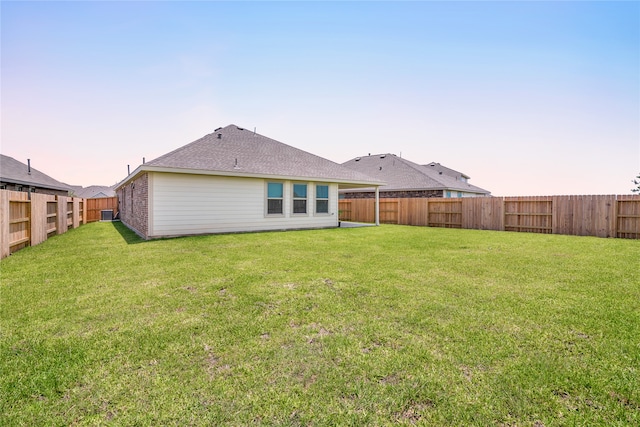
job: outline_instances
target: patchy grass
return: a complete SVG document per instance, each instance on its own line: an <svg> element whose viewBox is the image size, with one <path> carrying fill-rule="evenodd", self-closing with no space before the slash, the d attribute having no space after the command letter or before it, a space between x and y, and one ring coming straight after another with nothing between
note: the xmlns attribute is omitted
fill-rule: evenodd
<svg viewBox="0 0 640 427"><path fill-rule="evenodd" d="M640 425L640 242L628 240L394 226L366 228L194 237L143 242L120 224L93 223L15 254L1 262L0 416L2 425L392 425L474 425L481 426Z"/></svg>

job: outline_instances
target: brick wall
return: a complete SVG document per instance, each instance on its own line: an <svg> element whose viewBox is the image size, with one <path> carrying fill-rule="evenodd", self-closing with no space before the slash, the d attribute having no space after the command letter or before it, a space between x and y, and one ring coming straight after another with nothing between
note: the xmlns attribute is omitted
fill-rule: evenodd
<svg viewBox="0 0 640 427"><path fill-rule="evenodd" d="M439 198L443 197L443 190L415 190L413 191L380 191L380 199L387 198ZM375 198L375 192L348 192L339 194L346 199L364 199Z"/></svg>
<svg viewBox="0 0 640 427"><path fill-rule="evenodd" d="M119 212L121 221L143 238L148 238L148 203L149 199L148 194L148 174L144 173L118 190L117 192L119 204Z"/></svg>

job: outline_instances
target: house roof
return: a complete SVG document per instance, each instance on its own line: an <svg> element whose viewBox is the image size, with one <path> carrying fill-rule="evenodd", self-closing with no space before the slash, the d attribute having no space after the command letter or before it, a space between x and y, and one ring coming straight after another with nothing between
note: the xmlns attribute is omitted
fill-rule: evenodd
<svg viewBox="0 0 640 427"><path fill-rule="evenodd" d="M36 169L13 158L5 155L0 154L0 181L10 183L35 187L66 191L70 190L69 186L41 172Z"/></svg>
<svg viewBox="0 0 640 427"><path fill-rule="evenodd" d="M72 186L72 190L76 197L85 198L96 198L111 197L115 196L115 192L113 187L105 186L93 185L88 187L76 186Z"/></svg>
<svg viewBox="0 0 640 427"><path fill-rule="evenodd" d="M264 136L234 125L227 125L197 140L141 165L118 186L119 187L143 171L176 172L232 176L259 177L271 177L275 179L305 179L348 184L355 186L376 186L384 183L353 169L347 168L331 161Z"/></svg>
<svg viewBox="0 0 640 427"><path fill-rule="evenodd" d="M451 176L455 178L462 178L469 179L471 178L467 175L463 173L449 168L444 166L439 163L433 162L423 166L436 170L438 172L442 172L443 174Z"/></svg>
<svg viewBox="0 0 640 427"><path fill-rule="evenodd" d="M381 180L386 181L387 185L381 186L379 191L430 190L449 190L490 195L490 192L481 188L456 179L452 176L429 166L421 165L388 153L358 157L341 164L351 169L368 175ZM363 189L360 191L372 191L369 189Z"/></svg>

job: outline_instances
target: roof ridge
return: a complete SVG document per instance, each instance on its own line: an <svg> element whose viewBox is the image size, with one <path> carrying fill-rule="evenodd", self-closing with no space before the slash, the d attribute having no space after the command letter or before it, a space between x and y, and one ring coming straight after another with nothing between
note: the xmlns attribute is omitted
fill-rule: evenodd
<svg viewBox="0 0 640 427"><path fill-rule="evenodd" d="M413 169L418 172L435 181L439 184L444 186L447 182L441 182L440 177L444 175L437 174L435 178L432 174L426 172L431 172L430 170L425 168L421 165L406 159L398 158L405 163L405 164Z"/></svg>
<svg viewBox="0 0 640 427"><path fill-rule="evenodd" d="M343 166L339 163L335 162L331 160L315 154L301 149L283 142L279 141L275 139L261 134L235 125L229 125L222 129L226 129L227 127L234 126L239 130L249 132L255 135L269 140L275 143L280 144L304 154L312 156L323 161L327 161L335 164L339 166Z"/></svg>
<svg viewBox="0 0 640 427"><path fill-rule="evenodd" d="M141 165L134 170L134 175L146 168L158 168L205 171L216 171L216 173L247 174L265 176L294 176L298 178L310 178L335 182L340 179L353 184L382 182L358 171L354 171L334 161L258 133L253 130L230 124L204 136Z"/></svg>

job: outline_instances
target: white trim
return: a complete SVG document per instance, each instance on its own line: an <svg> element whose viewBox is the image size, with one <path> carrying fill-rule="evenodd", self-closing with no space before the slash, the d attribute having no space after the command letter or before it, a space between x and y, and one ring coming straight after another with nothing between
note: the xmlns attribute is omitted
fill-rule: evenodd
<svg viewBox="0 0 640 427"><path fill-rule="evenodd" d="M153 178L155 174L149 172L147 175L147 234L150 235L155 232L154 228L155 226L153 218L154 218L153 211L154 191L153 184L154 180Z"/></svg>
<svg viewBox="0 0 640 427"><path fill-rule="evenodd" d="M161 172L183 174L221 176L236 177L259 178L275 180L281 180L302 181L306 182L319 181L330 183L338 183L344 188L349 188L344 185L352 185L356 187L385 185L387 183L380 181L365 181L342 179L337 179L325 177L273 175L267 174L249 173L229 171L222 171L194 169L163 167L158 167L145 165L141 165L116 186L116 190L131 180L135 179L138 175L144 172Z"/></svg>
<svg viewBox="0 0 640 427"><path fill-rule="evenodd" d="M286 212L285 208L286 204L286 182L281 180L271 180L265 179L264 182L265 195L264 196L264 214L265 218L281 218L286 216ZM268 202L269 201L268 188L270 183L282 185L282 213L268 213ZM275 200L277 198L272 198Z"/></svg>
<svg viewBox="0 0 640 427"><path fill-rule="evenodd" d="M312 214L315 216L326 216L330 215L330 209L331 187L329 183L321 182L312 182L313 194L313 205ZM322 201L326 200L327 204L327 212L317 212L317 204L318 200L317 193L317 186L323 186L327 187L327 198L319 199Z"/></svg>
<svg viewBox="0 0 640 427"><path fill-rule="evenodd" d="M310 203L309 202L309 182L300 182L293 181L291 184L291 216L310 216L309 207ZM306 196L304 199L299 197L295 197L295 185L304 185L306 188ZM305 200L305 212L296 213L294 210L295 208L295 200Z"/></svg>

